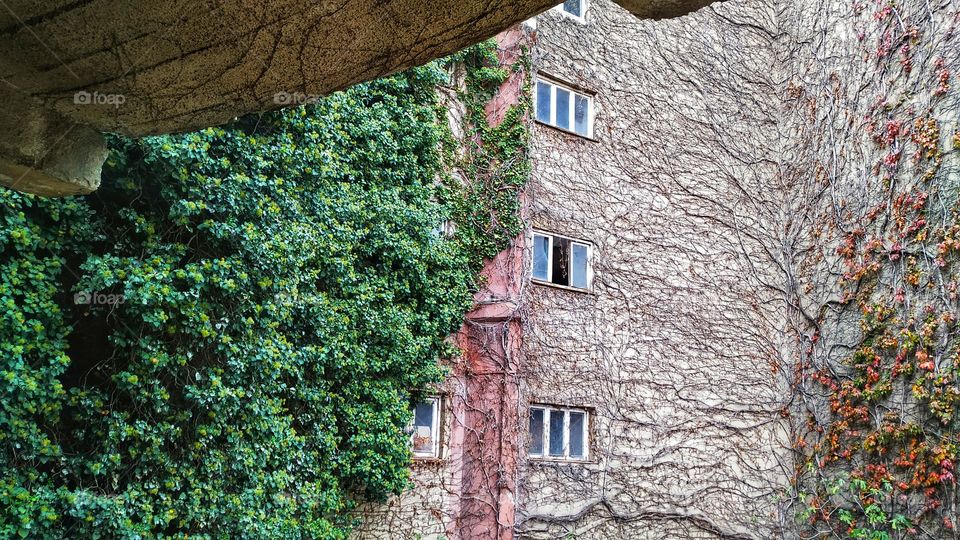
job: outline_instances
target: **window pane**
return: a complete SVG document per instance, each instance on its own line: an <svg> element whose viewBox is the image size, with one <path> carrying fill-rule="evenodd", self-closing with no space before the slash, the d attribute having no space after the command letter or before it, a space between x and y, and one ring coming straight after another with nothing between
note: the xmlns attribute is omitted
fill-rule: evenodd
<svg viewBox="0 0 960 540"><path fill-rule="evenodd" d="M584 457L584 430L585 416L583 412L578 412L570 411L569 428L569 456L575 458L580 458Z"/></svg>
<svg viewBox="0 0 960 540"><path fill-rule="evenodd" d="M544 448L544 409L531 409L530 414L530 424L529 428L530 438L530 454L535 455L542 455Z"/></svg>
<svg viewBox="0 0 960 540"><path fill-rule="evenodd" d="M589 126L588 122L589 114L589 98L585 96L575 95L575 132L584 136L589 136Z"/></svg>
<svg viewBox="0 0 960 540"><path fill-rule="evenodd" d="M426 402L421 402L416 405L414 417L414 424L417 426L426 426L431 427L433 424L434 401L428 401Z"/></svg>
<svg viewBox="0 0 960 540"><path fill-rule="evenodd" d="M547 123L550 123L551 99L551 85L541 81L538 81L537 86L536 105L537 120Z"/></svg>
<svg viewBox="0 0 960 540"><path fill-rule="evenodd" d="M587 282L588 246L573 243L571 247L572 254L571 275L571 286L582 288L587 288L588 284Z"/></svg>
<svg viewBox="0 0 960 540"><path fill-rule="evenodd" d="M556 126L565 129L570 129L570 101L571 93L568 91L558 87L556 90Z"/></svg>
<svg viewBox="0 0 960 540"><path fill-rule="evenodd" d="M563 442L564 411L551 410L549 417L550 426L549 427L549 455L563 457Z"/></svg>
<svg viewBox="0 0 960 540"><path fill-rule="evenodd" d="M553 243L552 272L552 282L561 285L570 285L570 281L569 277L570 273L570 241L562 238L554 237Z"/></svg>
<svg viewBox="0 0 960 540"><path fill-rule="evenodd" d="M573 15L578 16L582 16L581 9L582 4L581 0L566 0L563 4L563 10Z"/></svg>
<svg viewBox="0 0 960 540"><path fill-rule="evenodd" d="M434 410L435 401L417 403L414 414L413 451L419 453L432 453L434 450L434 443L433 424L435 409Z"/></svg>
<svg viewBox="0 0 960 540"><path fill-rule="evenodd" d="M533 278L544 280L549 280L548 270L549 252L549 237L541 235L534 235L533 258Z"/></svg>

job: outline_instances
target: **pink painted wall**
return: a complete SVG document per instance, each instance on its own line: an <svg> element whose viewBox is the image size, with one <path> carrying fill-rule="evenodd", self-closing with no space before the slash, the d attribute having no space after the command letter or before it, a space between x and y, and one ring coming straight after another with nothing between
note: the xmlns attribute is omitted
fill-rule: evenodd
<svg viewBox="0 0 960 540"><path fill-rule="evenodd" d="M464 420L458 434L451 433L451 443L455 437L461 453L459 516L447 529L451 538L508 540L513 538L517 477L522 424L519 419L519 381L522 329L519 318L520 296L524 271L523 234L511 246L487 263L482 273L485 279L485 287L475 295L475 306L455 339L464 352L464 362L458 365L463 371L454 375L464 384L463 400L453 404L453 415ZM488 120L494 125L500 122L509 108L520 102L525 82L523 70L511 74L486 108ZM497 36L501 65L508 67L521 60L521 44L528 38L523 30L518 27Z"/></svg>

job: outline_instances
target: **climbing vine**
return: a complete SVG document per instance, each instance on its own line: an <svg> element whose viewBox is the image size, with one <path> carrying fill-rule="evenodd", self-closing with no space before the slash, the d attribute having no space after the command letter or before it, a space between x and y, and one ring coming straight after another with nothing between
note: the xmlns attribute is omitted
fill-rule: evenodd
<svg viewBox="0 0 960 540"><path fill-rule="evenodd" d="M450 181L447 119L435 89L448 81L447 63L438 62L330 96L308 106L244 118L222 128L135 140L113 138L100 190L91 196L50 201L5 190L0 193L0 301L4 305L0 328L0 537L345 538L357 522L352 513L357 500L379 500L407 488L409 455L406 427L410 403L444 375L437 360L456 354L446 338L461 325L482 260L518 231L515 197L525 170L516 147L483 145L521 134L480 124L468 169L484 183ZM500 73L480 66L469 92L486 85ZM440 233L446 221L455 222L457 234L449 238ZM484 46L459 58L486 57Z"/></svg>
<svg viewBox="0 0 960 540"><path fill-rule="evenodd" d="M808 384L802 394L807 403L807 435L797 439L800 456L799 484L813 490L799 494L804 504L801 518L810 537L889 539L894 538L957 538L958 497L955 466L960 453L960 340L958 288L960 277L960 188L945 160L954 149L956 134L944 134L944 120L955 105L951 84L954 76L936 44L941 37L931 23L929 14L889 1L872 10L865 4L855 4L852 21L867 65L878 75L880 93L867 109L861 126L868 140L862 154L870 177L856 191L859 200L832 198L827 220L838 238L833 255L838 300L825 306L816 322L807 351ZM824 161L816 169L817 182L836 186L836 164ZM826 410L813 405L818 395L826 401ZM829 330L831 320L841 322Z"/></svg>
<svg viewBox="0 0 960 540"><path fill-rule="evenodd" d="M441 114L449 117L449 128L444 141L445 174L442 179L442 199L451 209L451 226L445 231L470 253L471 260L484 268L475 298L480 303L507 306L502 319L467 317L454 339L467 353L451 359L448 379L434 389L442 396L441 459L419 461L414 467L414 488L386 505L368 505L362 509L364 522L361 537L416 538L449 535L467 538L495 538L511 530L510 508L503 508L504 492L511 492L516 481L515 463L517 403L507 397L517 378L517 364L511 348L516 322L507 310L520 304L520 299L513 296L516 262L523 243L516 241L522 230L521 200L529 172L528 144L530 100L527 55L523 46L528 36L515 35L518 41L502 40L485 42L463 51L444 63L451 80L441 88Z"/></svg>
<svg viewBox="0 0 960 540"><path fill-rule="evenodd" d="M463 105L466 112L463 124L466 129L463 139L447 138L448 170L461 172L465 178L450 177L447 199L453 207L454 222L458 225L457 236L478 261L495 257L523 228L520 211L520 192L530 174L528 154L529 136L528 117L532 106L529 77L525 77L519 96L520 102L509 106L498 122L489 121L487 108L511 73L529 73L529 59L525 51L517 63L505 67L498 56L497 41L489 40L459 52L447 61L448 68L454 71L462 70L462 87L457 92L457 98Z"/></svg>

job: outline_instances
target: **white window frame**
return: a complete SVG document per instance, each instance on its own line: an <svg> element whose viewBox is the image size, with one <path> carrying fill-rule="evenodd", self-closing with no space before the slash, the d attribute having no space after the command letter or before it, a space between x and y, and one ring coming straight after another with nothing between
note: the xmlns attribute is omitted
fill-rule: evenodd
<svg viewBox="0 0 960 540"><path fill-rule="evenodd" d="M589 411L582 408L558 406L539 404L531 404L528 413L528 429L529 427L529 417L534 409L543 411L543 438L542 453L536 454L532 452L532 444L528 444L528 456L532 459L540 460L569 461L579 462L584 461L589 461L590 455L590 425L591 417ZM584 417L582 430L583 456L570 457L570 412L582 413ZM550 419L553 414L564 414L563 435L563 456L550 455ZM528 442L533 443L531 438ZM528 437L533 435L528 433Z"/></svg>
<svg viewBox="0 0 960 540"><path fill-rule="evenodd" d="M535 229L531 233L530 244L536 250L535 237L539 236L548 238L547 275L546 279L539 278L534 275L535 267L535 254L532 254L530 260L531 278L535 283L581 291L591 291L593 280L593 247L591 243L584 241ZM586 287L580 287L572 285L566 285L558 284L553 282L553 260L554 238L561 238L570 242L571 246L569 254L569 263L571 270L573 265L573 245L578 245L586 247L587 251L586 276L587 280Z"/></svg>
<svg viewBox="0 0 960 540"><path fill-rule="evenodd" d="M538 77L533 85L534 115L536 121L563 131L582 137L594 139L594 126L595 104L594 96L583 92L548 78ZM570 95L568 107L569 115L568 124L571 128L564 128L557 125L557 117L556 97L558 88L568 91ZM537 114L538 98L539 94L538 86L541 82L550 86L550 116L549 121L540 120ZM585 97L588 105L587 116L587 133L583 134L576 132L575 113L576 96Z"/></svg>
<svg viewBox="0 0 960 540"><path fill-rule="evenodd" d="M437 239L449 239L454 237L456 232L456 224L451 220L445 220L431 230L432 235Z"/></svg>
<svg viewBox="0 0 960 540"><path fill-rule="evenodd" d="M414 439L416 435L415 417L411 418L410 423L410 448L414 459L436 459L440 457L440 441L441 437L440 428L440 419L442 411L442 400L440 396L429 396L419 403L431 403L433 411L431 428L432 440L431 450L426 452L422 451L416 451L414 448Z"/></svg>
<svg viewBox="0 0 960 540"><path fill-rule="evenodd" d="M581 15L575 15L566 11L563 7L563 2L562 2L553 8L556 11L569 18L581 23L585 23L586 15L588 8L588 4L589 0L581 0Z"/></svg>

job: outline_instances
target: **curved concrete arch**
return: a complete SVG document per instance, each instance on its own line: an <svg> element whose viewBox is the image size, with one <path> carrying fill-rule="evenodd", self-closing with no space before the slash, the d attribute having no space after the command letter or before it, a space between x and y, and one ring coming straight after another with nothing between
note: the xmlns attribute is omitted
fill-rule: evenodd
<svg viewBox="0 0 960 540"><path fill-rule="evenodd" d="M271 0L71 0L0 0L0 98L5 105L0 113L0 183L24 191L47 195L86 193L96 189L105 152L101 132L116 132L135 136L183 131L221 124L239 115L291 105L443 56L491 36L556 4L558 0L319 0L303 2L279 2ZM639 17L656 19L681 15L708 4L708 0L616 0Z"/></svg>

